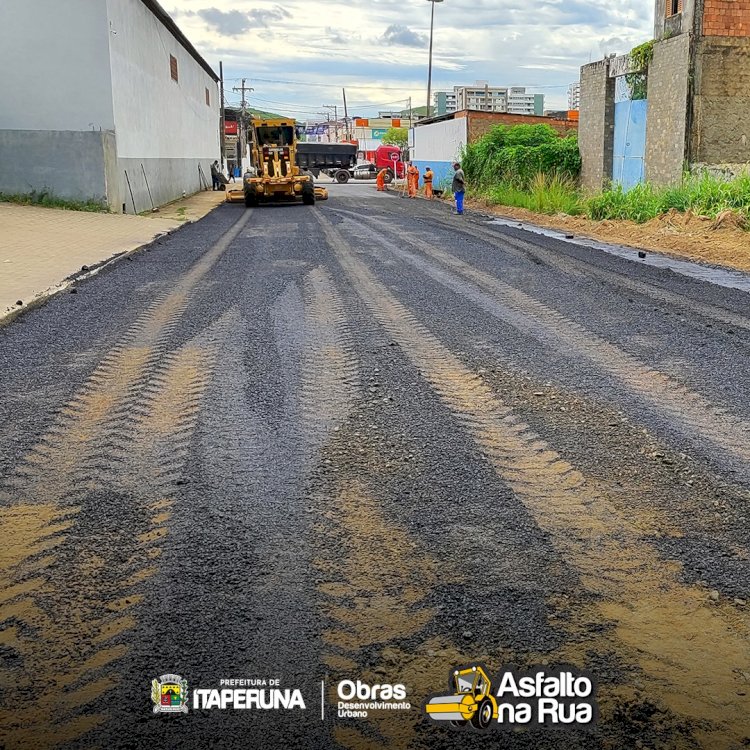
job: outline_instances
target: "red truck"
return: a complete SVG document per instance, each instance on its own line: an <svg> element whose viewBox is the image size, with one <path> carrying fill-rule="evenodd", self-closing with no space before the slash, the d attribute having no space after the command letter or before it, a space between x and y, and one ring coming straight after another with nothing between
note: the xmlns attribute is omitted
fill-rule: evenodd
<svg viewBox="0 0 750 750"><path fill-rule="evenodd" d="M366 153L366 158L375 167L374 171L375 175L384 168L388 169L388 173L386 177L386 182L389 183L395 178L401 179L405 177L405 166L400 149L396 146L390 145L381 145L375 151Z"/></svg>

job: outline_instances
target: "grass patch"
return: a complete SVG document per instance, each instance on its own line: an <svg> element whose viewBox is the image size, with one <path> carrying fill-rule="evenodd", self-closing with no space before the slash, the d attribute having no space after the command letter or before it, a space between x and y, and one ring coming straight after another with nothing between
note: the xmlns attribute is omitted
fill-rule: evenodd
<svg viewBox="0 0 750 750"><path fill-rule="evenodd" d="M619 186L587 199L585 203L585 212L588 217L595 220L612 219L624 219L642 223L674 210L683 213L688 211L713 218L726 211L731 211L739 215L746 223L750 217L750 175L742 175L731 180L723 180L704 173L700 176L686 178L681 185L662 188L658 188L646 183L640 184L626 192Z"/></svg>
<svg viewBox="0 0 750 750"><path fill-rule="evenodd" d="M6 202L21 205L29 205L68 210L88 212L109 213L108 207L104 204L100 202L92 200L78 200L66 199L55 196L50 192L45 190L39 191L32 191L26 194L10 194L0 193L0 202Z"/></svg>
<svg viewBox="0 0 750 750"><path fill-rule="evenodd" d="M555 174L549 175L540 172L535 175L526 188L519 187L510 182L499 182L482 195L493 204L519 207L539 213L548 214L566 213L572 215L577 215L583 212L581 198L572 180Z"/></svg>
<svg viewBox="0 0 750 750"><path fill-rule="evenodd" d="M484 198L493 204L519 207L538 213L580 215L593 220L627 220L643 223L673 211L681 213L689 212L714 219L728 211L740 218L739 224L750 228L750 175L743 175L730 180L723 180L707 174L686 178L681 185L659 188L646 183L638 185L627 191L618 186L594 196L584 196L577 188L573 180L557 174L546 174L539 172L524 186L511 181L497 181L491 186L471 191L474 196Z"/></svg>

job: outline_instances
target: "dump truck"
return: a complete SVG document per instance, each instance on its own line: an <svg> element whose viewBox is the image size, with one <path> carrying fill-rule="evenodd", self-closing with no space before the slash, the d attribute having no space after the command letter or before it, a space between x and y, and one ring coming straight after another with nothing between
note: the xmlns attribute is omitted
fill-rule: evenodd
<svg viewBox="0 0 750 750"><path fill-rule="evenodd" d="M290 202L299 201L306 205L314 205L317 199L327 199L327 192L322 188L315 188L313 175L300 169L296 162L297 138L296 122L292 119L261 119L253 118L246 129L250 159L250 166L243 178L242 191L234 190L227 191L227 202L244 202L246 207L254 207L262 203L284 201Z"/></svg>
<svg viewBox="0 0 750 750"><path fill-rule="evenodd" d="M299 143L296 152L297 164L301 169L309 171L316 177L323 173L340 183L346 183L352 176L357 160L357 147L353 144L327 143Z"/></svg>
<svg viewBox="0 0 750 750"><path fill-rule="evenodd" d="M452 672L449 687L453 694L433 696L426 704L425 710L432 719L438 721L448 721L452 726L461 727L469 723L477 729L483 730L489 726L492 720L498 718L498 704L491 691L491 680L481 666L476 665L468 668Z"/></svg>
<svg viewBox="0 0 750 750"><path fill-rule="evenodd" d="M354 144L340 143L298 143L297 154L297 163L300 168L308 170L317 177L322 172L339 183L346 183L351 179L374 179L380 170L386 169L385 182L390 183L397 178L402 179L405 175L405 164L398 146L382 145L369 154L373 161L357 164L358 149Z"/></svg>

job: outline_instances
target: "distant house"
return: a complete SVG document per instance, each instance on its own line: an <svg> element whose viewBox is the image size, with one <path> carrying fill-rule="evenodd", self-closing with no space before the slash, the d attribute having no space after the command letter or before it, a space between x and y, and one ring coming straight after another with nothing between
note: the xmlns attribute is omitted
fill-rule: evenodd
<svg viewBox="0 0 750 750"><path fill-rule="evenodd" d="M20 193L47 190L60 197L99 200L118 212L139 212L164 203L201 188L201 172L210 178L210 163L220 155L218 77L156 0L3 0L0 9L0 113L0 193Z"/></svg>
<svg viewBox="0 0 750 750"><path fill-rule="evenodd" d="M436 186L444 187L450 183L453 172L452 164L461 158L464 148L469 144L474 143L496 126L535 125L544 124L553 128L561 137L577 130L578 122L574 119L469 110L456 112L422 120L410 132L410 157L422 174L427 166L432 167Z"/></svg>

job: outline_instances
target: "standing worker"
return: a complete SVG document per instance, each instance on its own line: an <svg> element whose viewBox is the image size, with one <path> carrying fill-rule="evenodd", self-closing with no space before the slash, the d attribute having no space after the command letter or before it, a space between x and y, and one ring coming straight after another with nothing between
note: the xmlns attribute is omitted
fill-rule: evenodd
<svg viewBox="0 0 750 750"><path fill-rule="evenodd" d="M388 172L387 168L383 168L377 175L376 180L377 191L386 191L386 176Z"/></svg>
<svg viewBox="0 0 750 750"><path fill-rule="evenodd" d="M410 163L407 172L407 176L408 196L411 198L415 198L418 190L419 176L419 169L412 163Z"/></svg>
<svg viewBox="0 0 750 750"><path fill-rule="evenodd" d="M424 174L423 178L425 189L425 197L430 200L432 200L434 196L433 191L433 186L434 174L430 166L427 166Z"/></svg>
<svg viewBox="0 0 750 750"><path fill-rule="evenodd" d="M460 163L457 162L453 164L454 170L454 174L452 184L452 191L454 195L456 203L456 213L460 215L464 214L465 177L464 172L461 167Z"/></svg>
<svg viewBox="0 0 750 750"><path fill-rule="evenodd" d="M211 164L210 168L212 179L212 189L215 191L219 189L221 184L221 180L219 176L220 172L219 161L215 161Z"/></svg>

